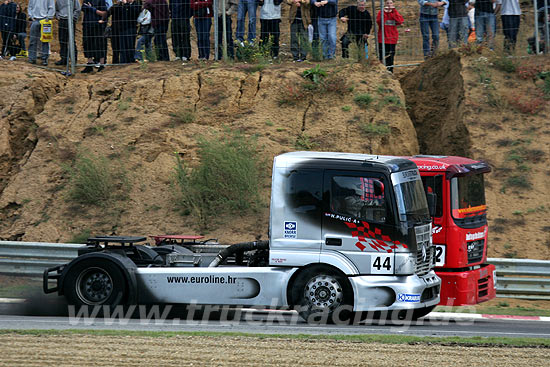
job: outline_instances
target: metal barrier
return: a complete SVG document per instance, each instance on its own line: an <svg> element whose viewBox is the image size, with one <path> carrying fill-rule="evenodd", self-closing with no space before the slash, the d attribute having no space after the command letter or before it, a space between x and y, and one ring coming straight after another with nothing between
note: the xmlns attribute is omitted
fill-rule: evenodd
<svg viewBox="0 0 550 367"><path fill-rule="evenodd" d="M70 261L77 256L77 248L84 246L80 244L42 243L11 241L0 241L0 274L16 275L23 276L41 276L46 268L65 263Z"/></svg>
<svg viewBox="0 0 550 367"><path fill-rule="evenodd" d="M495 265L497 273L497 297L546 300L550 300L550 261L525 259L513 259L487 258L488 262Z"/></svg>
<svg viewBox="0 0 550 367"><path fill-rule="evenodd" d="M9 241L0 241L0 274L24 276L41 276L46 268L65 263L76 257L78 248L84 246L80 244L44 243ZM531 299L550 299L550 261L525 259L515 259L487 258L488 262L496 266L497 276L497 297Z"/></svg>

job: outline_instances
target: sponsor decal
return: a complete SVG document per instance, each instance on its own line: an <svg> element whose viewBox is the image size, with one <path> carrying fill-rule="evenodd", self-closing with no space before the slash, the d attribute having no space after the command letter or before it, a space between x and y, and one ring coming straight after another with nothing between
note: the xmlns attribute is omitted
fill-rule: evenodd
<svg viewBox="0 0 550 367"><path fill-rule="evenodd" d="M388 235L384 235L381 229L373 226L372 229L369 223L362 221L359 223L345 222L348 228L352 230L351 235L359 240L354 245L362 251L363 251L369 246L377 252L384 252L391 253L400 246L404 248L408 248L406 244L403 244L398 241L393 241Z"/></svg>
<svg viewBox="0 0 550 367"><path fill-rule="evenodd" d="M297 222L295 221L285 221L284 224L284 238L297 238Z"/></svg>
<svg viewBox="0 0 550 367"><path fill-rule="evenodd" d="M421 165L423 166L418 166L418 169L421 170L445 170L445 166L443 165L440 166L436 165Z"/></svg>
<svg viewBox="0 0 550 367"><path fill-rule="evenodd" d="M419 294L407 294L399 293L397 297L397 300L400 302L407 302L416 303L420 302L421 295Z"/></svg>
<svg viewBox="0 0 550 367"><path fill-rule="evenodd" d="M228 275L226 276L219 276L209 275L207 276L167 276L167 283L174 284L235 284L237 278Z"/></svg>
<svg viewBox="0 0 550 367"><path fill-rule="evenodd" d="M481 232L471 233L467 233L466 236L466 241L472 241L481 239L485 237L485 230Z"/></svg>
<svg viewBox="0 0 550 367"><path fill-rule="evenodd" d="M271 258L271 262L274 263L279 263L279 264L283 263L287 261L287 259L283 258Z"/></svg>
<svg viewBox="0 0 550 367"><path fill-rule="evenodd" d="M432 234L436 234L442 231L442 227L440 226L434 226L432 229Z"/></svg>

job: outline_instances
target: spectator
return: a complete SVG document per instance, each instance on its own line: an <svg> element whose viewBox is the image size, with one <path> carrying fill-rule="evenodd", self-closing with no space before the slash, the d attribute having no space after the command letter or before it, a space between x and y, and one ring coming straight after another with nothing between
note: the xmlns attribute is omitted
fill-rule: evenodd
<svg viewBox="0 0 550 367"><path fill-rule="evenodd" d="M349 58L349 45L353 40L361 53L364 48L372 27L372 21L371 16L366 7L367 5L365 0L357 0L357 6L349 6L340 10L338 16L342 22L347 23L347 32L341 37L342 49L342 58Z"/></svg>
<svg viewBox="0 0 550 367"><path fill-rule="evenodd" d="M175 60L188 61L191 57L191 49L190 38L191 28L190 19L193 13L190 7L190 0L170 0L169 5L170 9L171 21L172 47L176 57Z"/></svg>
<svg viewBox="0 0 550 367"><path fill-rule="evenodd" d="M191 0L190 6L194 13L193 14L195 28L197 35L197 45L199 56L199 60L208 60L210 53L210 32L212 21L213 13L212 0Z"/></svg>
<svg viewBox="0 0 550 367"><path fill-rule="evenodd" d="M141 10L141 6L133 0L121 0L112 6L107 12L107 16L111 18L112 25L111 27L112 31L111 40L113 51L113 63L130 63L134 62L135 47L137 32L137 20Z"/></svg>
<svg viewBox="0 0 550 367"><path fill-rule="evenodd" d="M106 24L103 18L107 16L107 5L105 0L88 0L82 4L83 20L83 44L84 54L87 59L87 66L80 72L85 73L92 73L94 63L100 73L104 68L106 53L106 39L104 36Z"/></svg>
<svg viewBox="0 0 550 367"><path fill-rule="evenodd" d="M480 43L484 42L484 36L486 36L487 42L490 48L493 49L494 47L494 31L496 23L495 13L499 11L500 7L500 4L497 4L495 8L493 5L496 0L476 0L475 7L475 16L476 38L477 42Z"/></svg>
<svg viewBox="0 0 550 367"><path fill-rule="evenodd" d="M444 5L444 13L440 23L439 22L440 29L443 29L446 33L447 39L449 46L449 48L452 48L450 41L449 28L449 23L450 23L448 11L449 4Z"/></svg>
<svg viewBox="0 0 550 367"><path fill-rule="evenodd" d="M251 45L255 42L256 36L256 20L257 0L239 0L238 7L237 21L236 38L240 43L243 47L245 29L244 31L245 23L245 17L248 12L248 41Z"/></svg>
<svg viewBox="0 0 550 367"><path fill-rule="evenodd" d="M419 19L423 42L423 52L425 59L433 56L437 50L439 43L438 9L446 5L448 1L446 0L441 1L435 0L417 0L421 6ZM432 42L430 46L430 30L432 37Z"/></svg>
<svg viewBox="0 0 550 367"><path fill-rule="evenodd" d="M398 33L397 26L403 24L404 19L394 6L393 0L386 0L384 8L384 25L383 30L381 24L381 11L378 12L376 21L381 32L378 32L379 56L380 61L383 62L382 47L382 33L384 36L384 44L385 64L388 70L393 73L394 58L399 35Z"/></svg>
<svg viewBox="0 0 550 367"><path fill-rule="evenodd" d="M466 3L462 0L449 0L449 5L448 9L449 17L449 47L452 48L459 46L459 45L467 43L468 39L468 10L466 7Z"/></svg>
<svg viewBox="0 0 550 367"><path fill-rule="evenodd" d="M333 59L335 54L336 44L337 13L338 12L337 8L338 0L312 0L312 4L317 7L319 35L323 52L323 59Z"/></svg>
<svg viewBox="0 0 550 367"><path fill-rule="evenodd" d="M468 16L469 32L470 35L468 39L468 42L475 42L475 0L470 0L467 7L468 13L467 11Z"/></svg>
<svg viewBox="0 0 550 367"><path fill-rule="evenodd" d="M232 25L231 16L238 12L238 0L225 0L225 11L222 7L222 1L217 1L218 7L218 59L223 59L223 16L225 13L226 25L226 29L227 51L229 58L234 59L234 47L232 35Z"/></svg>
<svg viewBox="0 0 550 367"><path fill-rule="evenodd" d="M16 13L16 25L15 30L19 45L20 51L16 56L21 57L27 57L28 55L26 44L26 40L27 16L23 10L20 4L17 4Z"/></svg>
<svg viewBox="0 0 550 367"><path fill-rule="evenodd" d="M279 39L280 33L281 11L281 5L282 0L259 0L259 5L261 6L260 13L261 35L260 45L264 45L271 40L271 56L276 59L279 53Z"/></svg>
<svg viewBox="0 0 550 367"><path fill-rule="evenodd" d="M301 62L307 59L308 33L308 26L311 24L309 0L286 0L287 4L290 4L289 17L291 36L291 51L294 61Z"/></svg>
<svg viewBox="0 0 550 367"><path fill-rule="evenodd" d="M504 36L504 48L505 52L510 53L514 52L517 40L517 35L519 30L521 10L518 0L502 0L501 9L501 15L502 25Z"/></svg>
<svg viewBox="0 0 550 367"><path fill-rule="evenodd" d="M4 0L0 7L0 28L2 36L2 49L0 55L1 57L5 57L10 53L12 57L16 57L15 56L12 44L12 39L15 34L16 18L17 5L11 0Z"/></svg>
<svg viewBox="0 0 550 367"><path fill-rule="evenodd" d="M41 40L41 20L51 20L55 15L55 5L54 0L30 0L29 2L28 9L29 17L32 21L30 29L29 58L29 62L32 64L36 64L38 42L41 43L41 49L42 65L46 66L48 65L49 51L49 42L42 42Z"/></svg>
<svg viewBox="0 0 550 367"><path fill-rule="evenodd" d="M73 9L72 13L73 17L73 39L75 34L76 24L80 16L81 6L79 0L56 0L55 4L56 10L56 19L58 19L58 38L60 46L60 59L54 65L66 65L68 58L69 27L68 23L69 9L69 1L73 1ZM76 39L74 39L75 61L77 60L77 52Z"/></svg>
<svg viewBox="0 0 550 367"><path fill-rule="evenodd" d="M145 0L144 7L151 12L152 19L151 24L154 30L154 44L156 48L157 56L157 60L162 61L169 61L169 54L166 36L170 19L169 18L169 8L166 0Z"/></svg>
<svg viewBox="0 0 550 367"><path fill-rule="evenodd" d="M136 51L134 56L136 61L143 61L143 54L144 52L148 58L151 54L152 50L151 45L154 31L151 25L151 13L147 9L143 8L140 14L138 17L137 22L139 25L139 33L141 36L137 42Z"/></svg>

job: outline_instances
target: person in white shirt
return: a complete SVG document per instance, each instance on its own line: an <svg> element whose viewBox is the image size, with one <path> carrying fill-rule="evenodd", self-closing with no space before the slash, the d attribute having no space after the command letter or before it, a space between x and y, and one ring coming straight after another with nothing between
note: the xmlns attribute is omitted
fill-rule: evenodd
<svg viewBox="0 0 550 367"><path fill-rule="evenodd" d="M520 10L519 0L502 0L501 11L501 15L502 25L504 36L504 48L505 52L509 53L513 53L515 49L520 22L521 8Z"/></svg>

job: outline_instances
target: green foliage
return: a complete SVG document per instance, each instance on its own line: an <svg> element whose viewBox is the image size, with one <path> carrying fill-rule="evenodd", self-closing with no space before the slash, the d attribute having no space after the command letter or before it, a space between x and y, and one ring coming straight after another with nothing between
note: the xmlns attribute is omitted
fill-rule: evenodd
<svg viewBox="0 0 550 367"><path fill-rule="evenodd" d="M513 73L517 70L517 65L516 61L512 58L502 54L497 56L496 56L491 59L491 62L494 68L503 71L507 73Z"/></svg>
<svg viewBox="0 0 550 367"><path fill-rule="evenodd" d="M369 137L384 136L389 135L390 133L390 129L388 125L383 123L379 123L375 124L371 123L361 124L361 129L364 134Z"/></svg>
<svg viewBox="0 0 550 367"><path fill-rule="evenodd" d="M302 76L307 79L311 80L314 84L319 84L323 78L327 76L327 72L323 69L321 68L319 64L317 64L314 68L308 69L304 71L303 70Z"/></svg>
<svg viewBox="0 0 550 367"><path fill-rule="evenodd" d="M106 158L95 155L91 153L81 153L77 157L74 163L73 167L69 168L71 188L69 194L69 198L82 204L99 205L110 199L114 198L117 191L124 193L129 189L128 184L126 171L121 167L114 167Z"/></svg>
<svg viewBox="0 0 550 367"><path fill-rule="evenodd" d="M235 48L236 52L235 55L237 60L242 62L253 63L265 63L265 61L269 59L272 43L271 36L268 41L264 43L249 43L247 40L242 43L235 41Z"/></svg>
<svg viewBox="0 0 550 367"><path fill-rule="evenodd" d="M85 229L80 232L80 233L75 234L70 241L70 243L79 244L85 244L90 236L91 234L91 230L87 229Z"/></svg>
<svg viewBox="0 0 550 367"><path fill-rule="evenodd" d="M347 112L351 111L351 106L347 105L341 107L342 111Z"/></svg>
<svg viewBox="0 0 550 367"><path fill-rule="evenodd" d="M507 186L509 186L519 188L529 189L531 188L531 184L528 179L525 175L516 175L508 178L506 181Z"/></svg>
<svg viewBox="0 0 550 367"><path fill-rule="evenodd" d="M182 108L176 112L169 115L172 117L172 121L173 123L178 125L187 124L194 122L196 118L196 116L193 110L186 108Z"/></svg>
<svg viewBox="0 0 550 367"><path fill-rule="evenodd" d="M372 101L373 101L373 97L369 94L359 94L354 97L354 101L359 107L364 109L368 108Z"/></svg>
<svg viewBox="0 0 550 367"><path fill-rule="evenodd" d="M199 151L200 165L191 169L177 156L174 179L175 197L177 206L181 209L183 214L192 214L198 217L200 228L206 228L211 224L211 220L220 214L232 212L238 214L256 208L259 202L259 187L263 176L262 169L263 165L256 150L256 144L237 132L226 131L223 136L216 136L210 139L203 138L199 139Z"/></svg>
<svg viewBox="0 0 550 367"><path fill-rule="evenodd" d="M309 150L317 148L319 144L312 141L311 140L311 139L307 134L303 133L299 135L298 136L295 143L295 147L300 150Z"/></svg>

